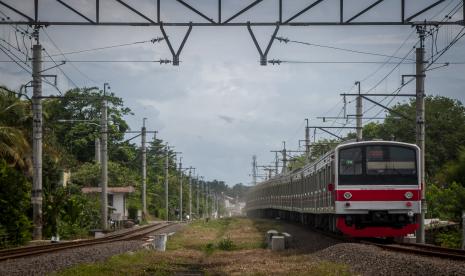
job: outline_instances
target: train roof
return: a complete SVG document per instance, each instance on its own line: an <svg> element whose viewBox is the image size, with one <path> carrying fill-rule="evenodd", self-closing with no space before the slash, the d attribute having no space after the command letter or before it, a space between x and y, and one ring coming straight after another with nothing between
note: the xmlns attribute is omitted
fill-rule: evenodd
<svg viewBox="0 0 465 276"><path fill-rule="evenodd" d="M418 146L414 144L402 142L395 141L381 140L370 140L368 141L359 141L361 142L351 141L346 143L342 143L336 146L335 148L336 150L341 148L348 147L355 145L367 145L380 144L397 145L401 145L405 146L418 148Z"/></svg>

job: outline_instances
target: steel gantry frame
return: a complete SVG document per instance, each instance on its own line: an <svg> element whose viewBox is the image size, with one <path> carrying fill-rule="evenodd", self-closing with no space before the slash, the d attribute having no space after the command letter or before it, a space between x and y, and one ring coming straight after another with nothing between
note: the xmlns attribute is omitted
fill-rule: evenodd
<svg viewBox="0 0 465 276"><path fill-rule="evenodd" d="M354 5L357 0L339 0L333 9L338 15L335 20L325 21L302 19L302 15L306 14L328 0L310 0L307 5L288 17L285 17L285 11L289 6L290 1L280 0L255 0L223 19L224 11L231 12L222 5L226 3L232 4L235 0L217 0L215 15L204 13L192 3L189 3L185 0L170 0L168 6L176 7L167 7L168 0L155 0L155 11L148 12L129 4L127 0L111 0L135 16L140 20L126 21L106 21L101 18L103 8L99 0L93 0L93 8L84 13L79 5L66 2L62 0L56 0L56 4L69 11L70 15L76 15L82 20L74 21L55 21L40 13L41 7L38 0L30 0L29 6L22 9L4 0L0 0L0 7L4 7L14 13L19 19L0 20L0 25L60 26L159 26L172 55L173 65L179 65L179 56L194 26L200 27L215 26L246 26L260 56L260 65L267 65L267 55L272 45L280 26L363 26L436 25L464 25L465 9L464 4L462 20L454 21L428 21L422 20L414 21L419 17L447 0L437 0L433 3L412 12L407 12L407 0L397 0L399 4L391 20L377 20L365 21L361 20L362 16L378 8L386 0L376 0L366 7L360 9L356 12L348 12L346 8ZM249 10L259 10L262 2L275 2L275 20L263 21L254 21L253 15L245 16ZM256 39L251 26L274 26L275 30L264 52ZM165 31L163 26L184 26L188 27L181 44L176 52ZM164 13L183 10L190 12L198 17L196 21L165 21ZM24 10L33 11L33 15L29 14ZM94 14L91 17L88 13Z"/></svg>
<svg viewBox="0 0 465 276"><path fill-rule="evenodd" d="M40 14L40 5L38 0L30 0L30 6L25 10L32 10L34 14L29 16L26 11L16 7L12 4L6 3L14 1L0 0L0 4L20 16L23 20L2 21L0 24L37 25L43 25L47 26L58 25L93 26L97 25L106 26L159 26L163 25L168 26L274 26L307 26L350 25L410 25L415 24L414 19L441 4L447 0L437 0L433 3L411 13L407 15L407 0L399 0L398 11L396 9L397 19L370 21L359 21L360 17L373 10L386 0L375 0L368 6L355 13L350 13L344 8L354 5L357 0L340 0L333 10L339 15L337 20L326 21L310 20L297 21L299 18L324 2L328 2L330 0L309 0L309 4L287 18L284 18L284 11L291 1L279 0L251 0L249 4L235 12L224 20L222 16L224 11L223 3L233 3L235 0L217 0L217 10L215 15L208 15L197 8L186 0L163 1L159 0L155 2L156 9L155 13L148 13L132 5L128 4L129 0L113 0L128 11L138 16L143 21L105 21L101 19L102 7L99 0L94 0L95 8L91 10L95 15L91 17L83 12L77 4L72 5L63 0L55 0L57 4L63 7L81 18L81 21L53 21ZM275 2L276 11L274 20L253 22L250 18L243 20L237 19L252 9L259 9L260 3L271 2ZM163 15L165 11L173 11L171 7L166 7L166 2L174 2L179 4L173 9L190 11L198 16L200 20L193 22L185 22L181 21L173 22L164 21ZM442 25L447 24L452 25L463 24L463 19L455 22L429 21L427 25ZM410 3L419 2L410 0ZM422 21L417 23L426 23Z"/></svg>

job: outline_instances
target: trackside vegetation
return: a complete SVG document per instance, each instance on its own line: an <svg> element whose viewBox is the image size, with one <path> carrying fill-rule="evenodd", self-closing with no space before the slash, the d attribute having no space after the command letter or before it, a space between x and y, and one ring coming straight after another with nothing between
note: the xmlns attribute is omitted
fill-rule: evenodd
<svg viewBox="0 0 465 276"><path fill-rule="evenodd" d="M103 93L97 87L72 89L63 94L63 98L43 99L44 128L43 147L43 235L45 239L58 235L63 239L81 238L88 235L89 230L98 228L100 219L98 200L81 192L82 187L98 187L100 182L100 165L94 161L95 141L99 136L99 123ZM0 86L0 248L9 247L26 243L31 239L32 227L32 210L31 201L32 179L32 116L30 100L23 94ZM135 115L124 103L122 99L111 93L105 97L108 103L109 133L108 147L109 157L109 187L134 185L136 191L128 196L128 208L130 217L134 219L141 208L141 156L139 146L134 140L128 141L131 137L124 134L129 128L125 118ZM165 219L164 203L161 199L164 192L164 173L165 151L163 146L166 142L159 138L147 137L148 143L147 161L148 173L147 187L148 211L151 216ZM176 210L179 205L179 182L181 175L176 169L174 155L169 160L170 203L170 219L176 219ZM235 198L244 196L246 188L242 183L230 188L222 181L215 180L208 182L212 192L223 193ZM184 192L183 197L188 198L187 176L183 175ZM63 178L64 173L71 174L70 181L64 185ZM200 201L200 210L204 209L204 201ZM187 199L183 208L187 209Z"/></svg>
<svg viewBox="0 0 465 276"><path fill-rule="evenodd" d="M291 251L275 252L265 248L264 239L265 232L270 229L280 229L279 225L269 220L253 220L245 218L224 218L226 219L211 220L207 222L203 220L193 222L169 238L166 252L160 252L145 250L114 256L105 262L93 264L80 265L57 273L59 275L178 275L193 273L208 275L352 275L346 265L320 260L311 255L301 254L295 254Z"/></svg>

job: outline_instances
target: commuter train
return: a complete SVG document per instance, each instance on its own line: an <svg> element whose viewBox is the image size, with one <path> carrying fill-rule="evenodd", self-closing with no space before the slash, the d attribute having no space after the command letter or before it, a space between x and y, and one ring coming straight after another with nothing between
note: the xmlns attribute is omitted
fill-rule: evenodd
<svg viewBox="0 0 465 276"><path fill-rule="evenodd" d="M314 227L354 237L400 237L414 232L418 227L416 219L421 209L421 191L419 157L420 150L416 145L391 141L364 141L362 142L350 142L339 145L315 161L288 173L278 175L254 186L248 196L246 206L246 211L249 216L270 217L299 221Z"/></svg>

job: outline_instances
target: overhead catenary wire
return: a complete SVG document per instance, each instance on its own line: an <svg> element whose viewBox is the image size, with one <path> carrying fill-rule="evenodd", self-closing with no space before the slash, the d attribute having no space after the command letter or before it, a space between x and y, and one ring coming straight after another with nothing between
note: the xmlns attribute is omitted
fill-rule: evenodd
<svg viewBox="0 0 465 276"><path fill-rule="evenodd" d="M374 75L384 66L388 64L395 64L395 67L391 69L389 73L382 78L373 86L365 93L368 93L375 89L384 81L402 64L415 64L412 62L408 63L403 60L413 60L406 57L414 50L409 51L406 56L402 57L396 56L398 51L400 50L415 32L415 30L413 30L396 51L391 56L377 53L363 51L343 48L313 43L292 40L285 38L277 37L279 38L275 38L281 42L289 43L288 42L301 44L316 47L328 48L330 49L349 52L353 53L369 55L382 56L389 57L386 61L381 63L382 65L376 70L363 79L364 81ZM331 63L338 64L349 63L353 63L345 61L344 62L338 61L325 62L317 61L301 61L279 60L272 60L269 62L273 64L288 63L316 64ZM454 14L463 6L463 2L461 0L449 13L445 18L445 20L449 20L451 17L450 13ZM443 7L434 17L438 16L441 13L450 6L452 2L449 2L447 6ZM392 94L399 93L403 87L413 80L409 80L409 81L393 92ZM451 64L459 65L464 63L460 62L452 62L450 63L445 63L441 66L447 66ZM368 112L373 109L377 105L372 104L372 106L365 111L364 114ZM401 59L401 62L395 63L389 61L393 59ZM359 63L377 63L370 61L365 61ZM385 99L389 97L386 97L380 101L383 102ZM389 102L389 104L393 101L393 97ZM348 119L345 124L350 123ZM336 122L335 120L333 124Z"/></svg>
<svg viewBox="0 0 465 276"><path fill-rule="evenodd" d="M344 48L332 46L313 43L294 40L291 40L287 38L279 37L274 38L281 42L288 43L292 43L299 44L316 47L331 49L335 50L348 52L352 53L368 55L375 56L385 57L404 60L404 58L400 57L387 55L385 54L370 52L358 50ZM412 61L414 61L413 58Z"/></svg>
<svg viewBox="0 0 465 276"><path fill-rule="evenodd" d="M44 28L44 33L52 44L60 53L62 57L66 60L68 59L55 42L47 32ZM72 63L69 64L80 74L85 78L89 80L95 84L99 84L100 83L96 81L83 72L76 66ZM50 57L49 58L53 60L53 56L55 55L46 54ZM77 87L76 84L75 86Z"/></svg>
<svg viewBox="0 0 465 276"><path fill-rule="evenodd" d="M79 86L68 76L64 70L60 67L61 65L56 62L49 54L47 50L44 47L43 49L47 56L49 56L49 57L55 65L58 70L69 80L74 87L78 88Z"/></svg>
<svg viewBox="0 0 465 276"><path fill-rule="evenodd" d="M82 53L98 51L116 48L129 46L138 45L136 44L155 43L163 40L165 39L161 37L157 37L149 40L139 41L128 43L119 44L106 46L99 47L87 49L72 51L66 52L64 53L60 51L61 52L57 54L53 54L50 56L70 55Z"/></svg>

